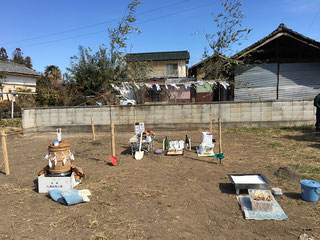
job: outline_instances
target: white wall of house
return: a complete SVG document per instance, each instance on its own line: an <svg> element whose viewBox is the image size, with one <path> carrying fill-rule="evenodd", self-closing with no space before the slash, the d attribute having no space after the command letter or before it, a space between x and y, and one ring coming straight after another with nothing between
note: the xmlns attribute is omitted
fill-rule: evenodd
<svg viewBox="0 0 320 240"><path fill-rule="evenodd" d="M6 84L15 85L36 86L36 82L37 78L33 77L26 76L10 75L5 75L7 76L3 79L1 81Z"/></svg>
<svg viewBox="0 0 320 240"><path fill-rule="evenodd" d="M24 88L22 89L30 90L33 92L37 91L36 90L36 84L37 78L33 77L24 76L10 75L6 75L6 77L1 79L0 80L1 84L2 82L2 89L0 89L0 92L7 92L11 90L15 90L19 88ZM7 95L3 95L2 98L3 100L7 100L8 99ZM1 95L0 98L1 100Z"/></svg>

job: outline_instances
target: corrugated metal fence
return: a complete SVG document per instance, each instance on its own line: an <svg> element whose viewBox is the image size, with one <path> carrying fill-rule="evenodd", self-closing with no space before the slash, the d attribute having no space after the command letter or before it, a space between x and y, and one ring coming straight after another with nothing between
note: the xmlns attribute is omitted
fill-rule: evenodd
<svg viewBox="0 0 320 240"><path fill-rule="evenodd" d="M277 63L269 63L271 64L250 65L246 67L237 68L235 76L235 93L234 91L235 101L248 101L271 100L276 100L277 92ZM279 68L279 90L278 95L280 100L291 99L304 99L309 100L314 98L314 96L318 94L320 90L320 65L319 61L314 63L280 63Z"/></svg>

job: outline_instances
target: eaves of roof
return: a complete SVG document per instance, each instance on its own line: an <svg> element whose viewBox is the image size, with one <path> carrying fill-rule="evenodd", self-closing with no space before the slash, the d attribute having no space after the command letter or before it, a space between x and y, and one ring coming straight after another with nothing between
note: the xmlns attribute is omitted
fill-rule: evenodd
<svg viewBox="0 0 320 240"><path fill-rule="evenodd" d="M37 72L36 71L26 67L25 65L21 64L13 63L9 62L5 62L0 60L0 72L4 72L7 73L11 75L16 75L41 76L41 74Z"/></svg>
<svg viewBox="0 0 320 240"><path fill-rule="evenodd" d="M141 53L137 53L127 54L126 56L126 60L127 62L134 61L159 61L178 60L184 60L188 61L190 59L190 55L188 51L172 51L168 52L155 52Z"/></svg>
<svg viewBox="0 0 320 240"><path fill-rule="evenodd" d="M190 70L197 67L202 65L203 64L207 62L211 59L217 56L214 54L210 56L197 63L193 65L188 68ZM226 59L228 58L223 55L221 53L220 56L222 59Z"/></svg>
<svg viewBox="0 0 320 240"><path fill-rule="evenodd" d="M317 41L313 39L307 37L291 29L287 28L285 24L281 23L278 28L271 33L265 37L246 48L232 56L232 58L240 58L246 55L251 52L256 50L266 44L282 36L287 36L304 43L315 48L320 49L320 42Z"/></svg>

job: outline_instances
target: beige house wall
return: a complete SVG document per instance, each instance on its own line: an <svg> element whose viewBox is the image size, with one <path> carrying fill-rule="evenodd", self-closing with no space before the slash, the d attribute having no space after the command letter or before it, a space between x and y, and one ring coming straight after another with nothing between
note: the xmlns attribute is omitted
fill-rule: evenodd
<svg viewBox="0 0 320 240"><path fill-rule="evenodd" d="M186 62L185 60L181 60L177 61L174 60L170 61L154 61L150 64L152 68L152 69L148 74L148 78L160 78L173 77L171 76L167 76L167 64L178 64L178 74L176 77L182 78L187 76L186 69Z"/></svg>
<svg viewBox="0 0 320 240"><path fill-rule="evenodd" d="M1 84L2 83L1 89L0 87L0 92L8 92L14 90L20 89L31 90L32 92L36 92L36 79L38 78L33 77L25 76L7 75L5 78L1 79L0 80ZM0 98L0 100L8 100L8 99L7 95L2 95L1 93ZM9 94L9 98L11 97Z"/></svg>
<svg viewBox="0 0 320 240"><path fill-rule="evenodd" d="M152 69L153 70L149 73L149 77L152 78L170 77L172 76L167 76L167 64L178 64L178 76L176 77L185 77L187 76L186 71L186 62L182 60L178 61L174 61L155 61L151 63Z"/></svg>
<svg viewBox="0 0 320 240"><path fill-rule="evenodd" d="M2 84L2 91L1 90L0 88L0 92L7 92L14 90L20 89L31 90L31 92L36 92L36 87L34 86L19 85L13 84L14 85L8 84ZM0 100L8 100L8 99L7 95L1 95L0 96ZM8 95L9 96L9 100L11 100L11 94Z"/></svg>

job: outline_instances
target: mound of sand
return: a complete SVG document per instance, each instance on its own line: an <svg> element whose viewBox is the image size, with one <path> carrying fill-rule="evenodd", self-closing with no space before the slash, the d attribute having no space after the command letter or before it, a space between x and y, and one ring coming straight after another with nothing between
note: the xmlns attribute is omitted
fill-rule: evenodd
<svg viewBox="0 0 320 240"><path fill-rule="evenodd" d="M274 174L276 177L289 180L298 180L300 178L299 173L298 175L295 171L288 167L280 167Z"/></svg>

